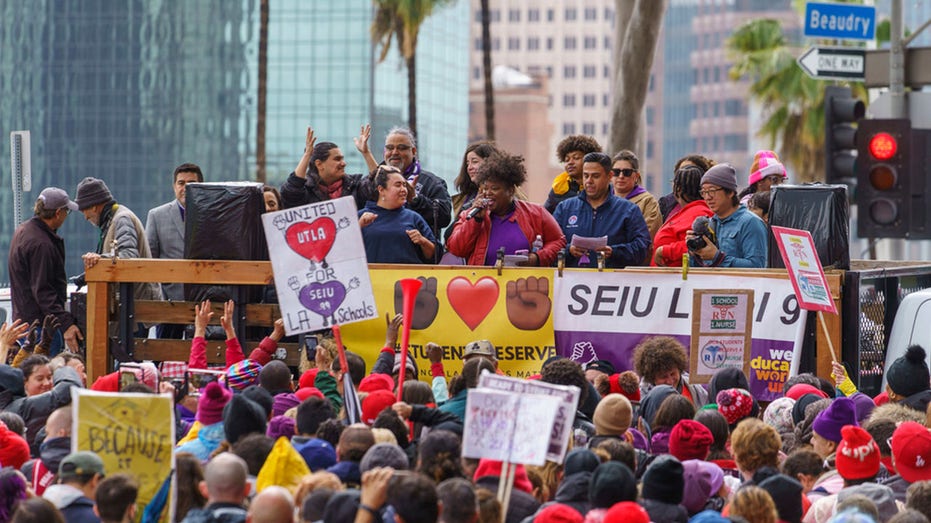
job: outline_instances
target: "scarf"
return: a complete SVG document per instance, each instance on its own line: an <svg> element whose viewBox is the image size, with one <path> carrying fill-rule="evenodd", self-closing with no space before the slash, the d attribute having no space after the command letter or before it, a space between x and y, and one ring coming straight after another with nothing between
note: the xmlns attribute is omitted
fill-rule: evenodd
<svg viewBox="0 0 931 523"><path fill-rule="evenodd" d="M559 195L566 194L570 187L570 177L566 171L557 176L554 180L552 184L552 189L555 195Z"/></svg>
<svg viewBox="0 0 931 523"><path fill-rule="evenodd" d="M102 210L99 219L98 226L100 230L96 252L98 254L104 254L104 247L103 243L113 215L119 207L117 203L113 202L112 205L105 205Z"/></svg>
<svg viewBox="0 0 931 523"><path fill-rule="evenodd" d="M410 184L414 184L418 175L420 174L421 170L421 166L418 159L415 158L411 164L404 172L403 174Z"/></svg>
<svg viewBox="0 0 931 523"><path fill-rule="evenodd" d="M328 185L323 184L322 179L320 184L321 188L327 193L329 199L335 199L340 197L342 192L343 184L344 180L342 178L333 182Z"/></svg>

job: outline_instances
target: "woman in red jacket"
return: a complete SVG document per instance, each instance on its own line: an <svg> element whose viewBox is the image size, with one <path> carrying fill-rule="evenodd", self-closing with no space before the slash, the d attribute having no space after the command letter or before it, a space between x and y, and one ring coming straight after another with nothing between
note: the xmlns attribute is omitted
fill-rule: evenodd
<svg viewBox="0 0 931 523"><path fill-rule="evenodd" d="M673 193L679 205L679 210L670 216L657 233L654 240L651 266L680 266L682 262L682 255L688 252L686 244L686 231L690 230L695 219L700 216L710 217L714 214L700 195L701 181L704 170L699 166L692 164L688 164L681 167L676 171L673 183Z"/></svg>
<svg viewBox="0 0 931 523"><path fill-rule="evenodd" d="M479 189L478 196L470 209L461 212L454 230L447 243L447 249L455 255L466 259L469 265L494 265L498 250L503 248L505 254L510 255L527 250L527 261L519 264L533 266L549 266L554 264L558 252L565 247L566 241L561 229L551 214L539 205L523 201L515 197L517 190L527 179L522 157L501 152L491 155L480 168L476 178ZM535 241L539 237L541 242Z"/></svg>

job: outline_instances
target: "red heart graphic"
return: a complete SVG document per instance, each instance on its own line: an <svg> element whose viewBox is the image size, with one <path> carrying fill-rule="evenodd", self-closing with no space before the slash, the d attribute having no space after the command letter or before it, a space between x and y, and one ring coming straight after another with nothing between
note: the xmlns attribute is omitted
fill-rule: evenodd
<svg viewBox="0 0 931 523"><path fill-rule="evenodd" d="M499 292L499 287L496 280L488 276L480 278L474 285L466 278L458 275L447 284L447 295L449 302L453 309L469 328L474 331L477 326L481 324L487 315L491 312L498 300Z"/></svg>
<svg viewBox="0 0 931 523"><path fill-rule="evenodd" d="M336 235L336 226L333 220L327 217L321 217L309 223L305 222L300 222L290 225L286 232L286 240L291 249L300 255L312 261L317 262L323 261L334 243Z"/></svg>

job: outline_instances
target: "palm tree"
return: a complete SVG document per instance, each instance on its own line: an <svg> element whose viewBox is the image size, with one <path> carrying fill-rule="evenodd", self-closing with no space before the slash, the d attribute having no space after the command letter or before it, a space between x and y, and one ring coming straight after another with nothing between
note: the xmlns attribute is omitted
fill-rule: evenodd
<svg viewBox="0 0 931 523"><path fill-rule="evenodd" d="M268 37L269 0L261 0L260 7L260 20L258 66L257 114L256 133L256 180L263 184L267 182L266 165L266 144L265 140L267 91L267 59Z"/></svg>
<svg viewBox="0 0 931 523"><path fill-rule="evenodd" d="M416 48L420 27L436 8L453 0L374 0L376 11L370 31L373 41L382 46L378 62L382 62L387 56L392 39L396 39L399 51L405 61L408 77L408 87L409 127L416 136L417 119L416 114Z"/></svg>
<svg viewBox="0 0 931 523"><path fill-rule="evenodd" d="M761 103L766 119L759 131L759 135L769 138L771 148L778 148L777 152L784 163L793 170L801 182L824 181L824 88L831 83L808 77L797 64L795 57L799 50L788 47L780 21L769 19L757 19L746 23L729 38L727 44L730 57L735 62L729 73L732 80L747 78L752 82L750 89L751 96ZM863 83L850 83L854 95L863 100L868 100Z"/></svg>

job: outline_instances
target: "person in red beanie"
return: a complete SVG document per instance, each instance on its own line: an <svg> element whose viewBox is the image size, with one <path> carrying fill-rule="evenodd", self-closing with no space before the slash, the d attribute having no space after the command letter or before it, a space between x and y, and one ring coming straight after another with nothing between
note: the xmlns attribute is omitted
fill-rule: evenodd
<svg viewBox="0 0 931 523"><path fill-rule="evenodd" d="M25 439L9 429L4 423L0 422L0 466L4 467L11 466L18 470L21 468L24 463L30 459L30 449L28 444Z"/></svg>
<svg viewBox="0 0 931 523"><path fill-rule="evenodd" d="M566 505L556 503L546 507L536 514L533 520L534 523L584 523L584 518L574 509Z"/></svg>
<svg viewBox="0 0 931 523"><path fill-rule="evenodd" d="M905 502L908 485L920 481L931 480L931 431L919 423L912 421L904 421L895 431L891 439L891 445L893 461L898 474L883 482L892 489L896 500Z"/></svg>
<svg viewBox="0 0 931 523"><path fill-rule="evenodd" d="M880 449L870 434L860 427L851 425L846 425L841 430L841 440L837 447L835 461L837 473L843 478L843 488L875 481L880 468ZM832 494L816 500L803 519L804 523L819 523L828 521L834 514L837 500L837 494Z"/></svg>
<svg viewBox="0 0 931 523"><path fill-rule="evenodd" d="M623 501L612 506L605 514L602 523L650 523L650 518L645 509L635 502L627 501Z"/></svg>
<svg viewBox="0 0 931 523"><path fill-rule="evenodd" d="M670 434L669 445L669 453L681 461L693 459L703 460L707 458L710 447L714 440L710 430L702 424L692 419L685 419L678 422L673 428Z"/></svg>
<svg viewBox="0 0 931 523"><path fill-rule="evenodd" d="M533 487L527 475L526 470L523 465L517 465L514 477L514 483L509 505L504 520L508 522L516 522L521 521L537 512L540 506L539 502L532 495ZM496 493L502 473L502 462L481 458L473 476L474 482L477 488L484 488Z"/></svg>
<svg viewBox="0 0 931 523"><path fill-rule="evenodd" d="M395 402L395 397L392 392L385 390L377 390L368 394L361 402L362 410L362 421L367 425L371 426L381 411L391 407Z"/></svg>

